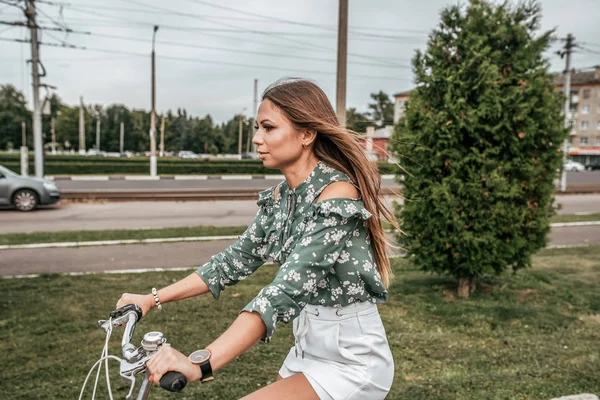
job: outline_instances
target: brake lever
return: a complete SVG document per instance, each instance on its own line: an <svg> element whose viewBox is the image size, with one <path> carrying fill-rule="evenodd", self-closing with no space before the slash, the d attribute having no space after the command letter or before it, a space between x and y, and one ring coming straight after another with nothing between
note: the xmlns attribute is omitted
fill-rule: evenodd
<svg viewBox="0 0 600 400"><path fill-rule="evenodd" d="M130 389L128 394L125 399L129 400L132 399L132 394L135 386L136 380L136 376L145 372L147 368L145 364L151 358L152 354L145 356L141 359L136 362L129 362L126 360L121 360L120 369L120 376L124 379L130 382Z"/></svg>
<svg viewBox="0 0 600 400"><path fill-rule="evenodd" d="M110 312L109 317L113 319L113 320L125 316L128 312L132 311L136 313L137 315L137 321L139 321L142 317L142 311L140 306L136 304L128 304L120 308Z"/></svg>

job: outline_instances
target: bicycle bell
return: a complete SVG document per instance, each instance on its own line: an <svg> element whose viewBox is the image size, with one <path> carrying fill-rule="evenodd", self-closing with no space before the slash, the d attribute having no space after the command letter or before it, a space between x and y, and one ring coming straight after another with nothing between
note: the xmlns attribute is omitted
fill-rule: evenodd
<svg viewBox="0 0 600 400"><path fill-rule="evenodd" d="M162 332L155 331L149 332L145 334L142 340L141 345L146 351L157 351L166 341L166 340Z"/></svg>

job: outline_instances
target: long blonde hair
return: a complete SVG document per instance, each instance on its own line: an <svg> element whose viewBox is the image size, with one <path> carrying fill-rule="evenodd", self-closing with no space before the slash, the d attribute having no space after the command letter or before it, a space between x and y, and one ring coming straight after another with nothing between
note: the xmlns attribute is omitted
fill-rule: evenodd
<svg viewBox="0 0 600 400"><path fill-rule="evenodd" d="M344 173L358 185L365 207L374 216L366 221L374 251L375 261L383 282L388 288L392 273L389 260L386 253L387 239L381 223L380 216L384 218L400 231L399 223L394 215L380 198L379 194L381 187L381 176L375 163L368 160L364 149L358 140L362 135L341 127L332 106L324 92L315 84L307 80L296 78L284 78L276 82L267 88L262 95L262 100L267 99L279 107L297 130L308 129L316 130L317 134L313 147L316 157L328 165Z"/></svg>

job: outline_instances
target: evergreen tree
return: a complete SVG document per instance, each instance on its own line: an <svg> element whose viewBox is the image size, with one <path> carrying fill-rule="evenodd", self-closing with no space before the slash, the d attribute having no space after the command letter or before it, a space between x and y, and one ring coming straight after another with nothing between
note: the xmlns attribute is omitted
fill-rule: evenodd
<svg viewBox="0 0 600 400"><path fill-rule="evenodd" d="M362 113L357 111L356 108L348 108L346 112L346 126L350 129L356 132L361 133L365 133L368 126L373 125L373 121L369 117L368 113Z"/></svg>
<svg viewBox="0 0 600 400"><path fill-rule="evenodd" d="M370 111L369 113L372 119L377 125L380 128L389 125L393 125L394 109L394 104L388 95L384 91L380 91L377 93L371 93L371 100L374 102L367 105Z"/></svg>
<svg viewBox="0 0 600 400"><path fill-rule="evenodd" d="M431 33L425 54L418 51L413 62L417 88L407 105L406 114L395 128L393 149L406 170L404 194L408 199L398 213L405 234L399 237L413 263L424 270L452 275L459 279L459 296L466 297L475 289L476 277L488 273L499 273L511 267L514 271L530 265L532 255L546 245L553 208L553 181L561 164L560 146L566 134L561 113L562 95L554 89L543 52L548 48L552 32L538 33L541 10L539 3L531 2L510 6L507 2L496 7L491 1L471 0L467 7L453 6L442 11L440 25Z"/></svg>

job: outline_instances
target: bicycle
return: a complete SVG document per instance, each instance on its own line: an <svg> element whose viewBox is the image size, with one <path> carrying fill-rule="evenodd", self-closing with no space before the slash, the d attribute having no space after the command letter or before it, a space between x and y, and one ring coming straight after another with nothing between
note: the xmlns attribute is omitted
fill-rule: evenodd
<svg viewBox="0 0 600 400"><path fill-rule="evenodd" d="M146 367L146 363L162 346L169 345L161 332L154 331L146 333L142 339L140 347L135 347L131 342L136 324L142 317L142 310L137 304L128 304L110 313L108 320L98 320L98 326L106 331L106 337L105 344L100 358L91 368L83 384L79 398L81 400L90 377L94 370L98 366L92 397L94 400L103 361L105 362L106 380L110 399L113 400L108 369L108 360L113 359L120 362L120 376L131 384L125 400L132 400L137 375L144 375L136 400L147 400L152 384L149 372ZM161 387L172 392L178 392L184 389L187 384L187 378L179 372L171 371L165 374L159 382ZM121 346L123 359L108 354L108 345L113 329L125 325Z"/></svg>

